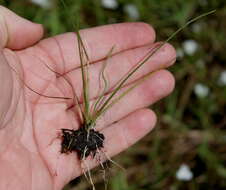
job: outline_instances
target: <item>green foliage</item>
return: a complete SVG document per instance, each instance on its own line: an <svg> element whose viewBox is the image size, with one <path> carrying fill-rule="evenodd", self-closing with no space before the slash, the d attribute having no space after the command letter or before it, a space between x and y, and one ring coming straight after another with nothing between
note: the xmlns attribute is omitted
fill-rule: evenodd
<svg viewBox="0 0 226 190"><path fill-rule="evenodd" d="M131 189L133 188L129 187L125 174L121 173L118 173L117 175L112 178L111 183L111 187L110 187L111 189L124 190L133 190Z"/></svg>
<svg viewBox="0 0 226 190"><path fill-rule="evenodd" d="M134 4L138 9L140 16L139 20L153 25L157 32L157 38L163 41L168 38L170 34L186 23L189 19L208 11L217 9L216 14L203 19L195 23L188 27L174 38L171 42L177 49L183 50L182 46L183 42L189 39L195 40L199 47L193 55L185 54L182 58L178 58L177 62L171 70L174 74L176 79L176 87L173 93L164 100L156 104L153 108L158 113L159 121L156 129L143 140L128 151L119 157L121 165L128 167L127 175L123 174L119 171L113 172L115 177L110 177L110 189L128 190L133 189L145 190L154 189L226 189L226 114L226 86L218 83L220 74L226 67L226 56L225 52L226 46L226 4L225 0L191 0L187 1L181 0L118 0L118 5L117 9L111 9L103 8L100 0L65 0L66 4L71 6L65 9L60 1L53 0L53 6L49 8L43 8L33 4L27 0L19 0L15 1L5 0L0 0L0 4L8 7L15 12L24 17L44 25L46 29L46 36L50 36L68 31L74 31L73 24L79 20L79 26L83 28L100 25L120 22L135 21L124 11L124 6L128 4ZM194 176L193 180L186 182L179 181L174 177L177 170L182 163L188 164L192 169ZM200 97L193 91L198 82L205 85L209 88L209 94L205 97ZM101 182L98 182L98 189L105 189ZM67 189L73 189L72 185Z"/></svg>

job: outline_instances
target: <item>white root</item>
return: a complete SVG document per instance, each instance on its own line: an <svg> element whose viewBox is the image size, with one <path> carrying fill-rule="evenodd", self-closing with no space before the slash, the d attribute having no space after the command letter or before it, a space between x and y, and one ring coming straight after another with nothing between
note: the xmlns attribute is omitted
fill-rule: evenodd
<svg viewBox="0 0 226 190"><path fill-rule="evenodd" d="M85 169L83 172L85 177L87 180L88 181L89 181L91 185L93 190L96 190L93 180L91 174L90 169L88 165L88 163L87 165L85 161L86 157L85 156L88 149L86 145L85 149L82 159L82 164L84 164L86 168ZM86 173L88 173L88 177L87 174ZM82 168L84 169L83 166Z"/></svg>

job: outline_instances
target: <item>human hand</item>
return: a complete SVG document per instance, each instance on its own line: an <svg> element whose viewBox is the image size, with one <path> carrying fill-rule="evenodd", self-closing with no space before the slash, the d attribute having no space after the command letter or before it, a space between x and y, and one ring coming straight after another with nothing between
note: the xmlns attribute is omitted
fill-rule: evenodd
<svg viewBox="0 0 226 190"><path fill-rule="evenodd" d="M79 55L75 33L69 33L42 40L43 30L41 26L22 19L7 9L0 7L0 44L2 48L0 52L0 87L1 91L0 110L0 182L0 189L35 190L59 190L72 179L82 174L81 164L75 153L67 154L60 154L61 139L57 137L61 128L78 128L79 124L74 109L67 110L70 100L56 99L43 97L23 86L23 83L27 85L37 92L49 96L72 97L72 90L62 77L58 76L44 65L46 64L60 74L69 71L66 75L70 80L75 91L80 97L82 92L81 73L79 66ZM175 50L167 44L159 51L130 79L130 83L151 71L158 70L129 94L105 113L100 120L96 129L101 131L105 136L104 153L111 157L126 149L148 133L154 126L157 118L152 110L144 108L167 95L174 89L174 77L167 71L158 69L166 68L172 64L175 59ZM145 23L123 23L82 30L81 35L86 47L91 61L90 70L91 102L98 95L98 77L103 59L114 44L114 55L109 61L106 70L110 88L154 46L155 34L153 29ZM97 160L88 158L87 163L92 167L98 164ZM24 79L22 84L20 80Z"/></svg>

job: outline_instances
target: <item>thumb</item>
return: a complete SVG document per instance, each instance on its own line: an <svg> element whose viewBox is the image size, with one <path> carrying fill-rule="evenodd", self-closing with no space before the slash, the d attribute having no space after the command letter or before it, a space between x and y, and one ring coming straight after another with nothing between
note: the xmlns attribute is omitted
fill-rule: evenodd
<svg viewBox="0 0 226 190"><path fill-rule="evenodd" d="M41 39L43 35L43 30L42 25L33 23L17 15L3 6L0 6L0 48L4 48L6 47L12 49L22 49L32 45Z"/></svg>

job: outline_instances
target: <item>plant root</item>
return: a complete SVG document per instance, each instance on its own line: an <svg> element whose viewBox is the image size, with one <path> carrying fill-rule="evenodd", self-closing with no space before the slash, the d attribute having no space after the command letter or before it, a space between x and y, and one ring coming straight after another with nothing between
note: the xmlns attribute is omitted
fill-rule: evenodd
<svg viewBox="0 0 226 190"><path fill-rule="evenodd" d="M91 156L95 157L97 150L103 148L104 146L104 140L105 138L103 134L93 129L86 129L85 127L81 127L81 128L76 130L70 129L61 129L62 133L61 153L66 153L77 152L78 156L80 160L84 157L88 157L89 155L93 155Z"/></svg>

